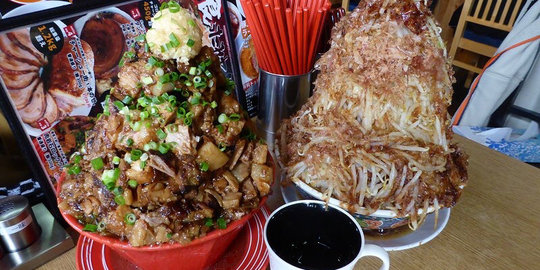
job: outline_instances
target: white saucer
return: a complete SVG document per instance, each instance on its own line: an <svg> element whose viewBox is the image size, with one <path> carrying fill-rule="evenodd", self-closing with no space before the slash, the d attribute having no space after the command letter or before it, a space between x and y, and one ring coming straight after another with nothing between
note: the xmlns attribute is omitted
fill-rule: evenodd
<svg viewBox="0 0 540 270"><path fill-rule="evenodd" d="M444 208L440 210L436 229L434 228L435 222L435 214L429 214L423 224L416 230L402 235L403 236L386 237L367 236L365 242L368 244L374 244L382 247L387 251L403 250L413 248L425 244L437 236L445 228L450 216L450 208ZM283 198L286 204L287 203L298 200L303 199L296 189L295 185L292 183L286 186L280 185Z"/></svg>

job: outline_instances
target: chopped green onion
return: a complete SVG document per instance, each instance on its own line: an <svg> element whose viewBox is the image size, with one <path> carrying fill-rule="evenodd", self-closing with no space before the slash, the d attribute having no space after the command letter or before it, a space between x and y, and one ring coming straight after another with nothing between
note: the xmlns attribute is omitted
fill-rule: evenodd
<svg viewBox="0 0 540 270"><path fill-rule="evenodd" d="M98 223L97 226L97 231L101 232L105 230L106 226L105 222L102 221Z"/></svg>
<svg viewBox="0 0 540 270"><path fill-rule="evenodd" d="M129 180L128 183L129 186L133 188L136 188L138 186L138 182L135 180Z"/></svg>
<svg viewBox="0 0 540 270"><path fill-rule="evenodd" d="M194 46L195 42L194 40L190 39L189 38L186 44L187 46L192 47Z"/></svg>
<svg viewBox="0 0 540 270"><path fill-rule="evenodd" d="M239 121L241 117L239 114L236 114L234 113L229 115L229 120L234 121Z"/></svg>
<svg viewBox="0 0 540 270"><path fill-rule="evenodd" d="M158 116L159 114L159 109L157 107L153 106L151 106L149 111L151 115L153 115Z"/></svg>
<svg viewBox="0 0 540 270"><path fill-rule="evenodd" d="M123 109L125 105L120 101L116 100L118 101L114 101L113 104L118 108L116 109L121 110Z"/></svg>
<svg viewBox="0 0 540 270"><path fill-rule="evenodd" d="M72 158L74 164L78 164L81 160L83 158L79 155L74 155Z"/></svg>
<svg viewBox="0 0 540 270"><path fill-rule="evenodd" d="M144 145L143 149L145 150L143 151L156 150L158 148L158 144L155 142L152 141Z"/></svg>
<svg viewBox="0 0 540 270"><path fill-rule="evenodd" d="M135 214L131 213L130 213L126 214L126 215L124 219L126 223L126 224L131 225L135 224L136 220L136 218Z"/></svg>
<svg viewBox="0 0 540 270"><path fill-rule="evenodd" d="M220 217L220 218L217 219L217 222L218 228L223 229L225 229L227 226L225 219Z"/></svg>
<svg viewBox="0 0 540 270"><path fill-rule="evenodd" d="M107 189L111 190L116 186L116 182L120 175L120 170L117 168L116 168L112 170L104 170L102 174L101 179L103 183L107 188Z"/></svg>
<svg viewBox="0 0 540 270"><path fill-rule="evenodd" d="M118 165L119 165L120 161L120 158L117 156L115 156L112 161L113 164Z"/></svg>
<svg viewBox="0 0 540 270"><path fill-rule="evenodd" d="M170 145L166 143L163 143L159 145L158 150L161 154L167 154L170 149Z"/></svg>
<svg viewBox="0 0 540 270"><path fill-rule="evenodd" d="M139 115L141 119L142 120L143 120L147 119L150 115L148 111L142 111L142 113L141 111Z"/></svg>
<svg viewBox="0 0 540 270"><path fill-rule="evenodd" d="M138 36L134 39L136 40L134 41L141 42L145 41L145 34L142 34Z"/></svg>
<svg viewBox="0 0 540 270"><path fill-rule="evenodd" d="M147 97L140 97L137 101L140 106L142 107L146 107L150 105L151 101L151 99Z"/></svg>
<svg viewBox="0 0 540 270"><path fill-rule="evenodd" d="M77 165L75 165L71 166L68 170L68 174L72 175L79 174L81 171L81 167Z"/></svg>
<svg viewBox="0 0 540 270"><path fill-rule="evenodd" d="M83 231L94 232L96 232L98 227L96 226L98 225L92 224L86 224L83 229Z"/></svg>
<svg viewBox="0 0 540 270"><path fill-rule="evenodd" d="M129 164L130 164L134 161L131 160L131 155L130 153L126 153L124 157L124 160Z"/></svg>
<svg viewBox="0 0 540 270"><path fill-rule="evenodd" d="M204 100L203 99L202 106L206 106L210 104L210 103Z"/></svg>
<svg viewBox="0 0 540 270"><path fill-rule="evenodd" d="M206 162L201 162L200 165L200 169L203 173L204 172L208 171L209 167L209 164Z"/></svg>
<svg viewBox="0 0 540 270"><path fill-rule="evenodd" d="M197 26L194 20L193 19L189 19L191 20L188 20L188 24L192 26L192 27L196 27Z"/></svg>
<svg viewBox="0 0 540 270"><path fill-rule="evenodd" d="M164 70L161 68L157 68L154 73L156 76L163 76L164 74Z"/></svg>
<svg viewBox="0 0 540 270"><path fill-rule="evenodd" d="M126 116L126 120L129 121L130 117L129 113L129 109L128 106L124 106L120 111L120 113Z"/></svg>
<svg viewBox="0 0 540 270"><path fill-rule="evenodd" d="M207 71L206 69L205 74L208 78L212 78L213 76L213 75L208 69Z"/></svg>
<svg viewBox="0 0 540 270"><path fill-rule="evenodd" d="M123 191L121 187L116 187L113 189L113 193L116 195L122 195L123 193Z"/></svg>
<svg viewBox="0 0 540 270"><path fill-rule="evenodd" d="M146 85L148 85L152 83L153 83L153 79L150 77L143 77L142 79L142 83Z"/></svg>
<svg viewBox="0 0 540 270"><path fill-rule="evenodd" d="M118 67L123 67L125 62L124 59L125 58L121 58L118 64Z"/></svg>
<svg viewBox="0 0 540 270"><path fill-rule="evenodd" d="M223 92L228 96L232 93L228 90L227 90Z"/></svg>
<svg viewBox="0 0 540 270"><path fill-rule="evenodd" d="M177 81L179 79L179 75L178 73L173 71L173 72L170 73L171 82L172 81Z"/></svg>
<svg viewBox="0 0 540 270"><path fill-rule="evenodd" d="M181 118L185 117L186 112L185 108L181 107L179 107L177 111L177 114L178 118Z"/></svg>
<svg viewBox="0 0 540 270"><path fill-rule="evenodd" d="M191 119L193 118L189 118L187 117L185 118L184 119L184 124L187 126L191 126L193 120Z"/></svg>
<svg viewBox="0 0 540 270"><path fill-rule="evenodd" d="M132 102L133 98L130 96L125 96L123 100L121 101L125 104L128 105Z"/></svg>
<svg viewBox="0 0 540 270"><path fill-rule="evenodd" d="M153 66L160 61L160 59L159 61L156 57L152 56L148 59L148 64L149 64Z"/></svg>
<svg viewBox="0 0 540 270"><path fill-rule="evenodd" d="M221 152L225 152L227 148L227 146L221 143L218 144L219 149Z"/></svg>
<svg viewBox="0 0 540 270"><path fill-rule="evenodd" d="M224 129L222 125L217 125L216 128L217 128L219 133L222 134L224 131Z"/></svg>
<svg viewBox="0 0 540 270"><path fill-rule="evenodd" d="M104 163L101 157L96 158L91 160L91 165L94 170L99 170L103 168L104 167Z"/></svg>
<svg viewBox="0 0 540 270"><path fill-rule="evenodd" d="M193 85L194 84L190 81L185 81L184 84L189 87Z"/></svg>
<svg viewBox="0 0 540 270"><path fill-rule="evenodd" d="M168 2L168 6L169 10L171 13L175 13L179 11L180 9L180 5L175 1L172 0Z"/></svg>
<svg viewBox="0 0 540 270"><path fill-rule="evenodd" d="M192 105L196 105L200 103L200 97L193 96L190 101L190 102Z"/></svg>
<svg viewBox="0 0 540 270"><path fill-rule="evenodd" d="M141 161L139 165L140 169L143 170L144 170L144 169L146 166L147 162L145 161Z"/></svg>
<svg viewBox="0 0 540 270"><path fill-rule="evenodd" d="M164 9L168 8L169 2L163 2L160 7L160 11L164 10Z"/></svg>
<svg viewBox="0 0 540 270"><path fill-rule="evenodd" d="M159 78L159 82L163 84L166 83L170 82L171 80L171 75L169 74L165 74Z"/></svg>
<svg viewBox="0 0 540 270"><path fill-rule="evenodd" d="M128 138L126 141L127 146L130 147L133 145L134 141L132 138Z"/></svg>
<svg viewBox="0 0 540 270"><path fill-rule="evenodd" d="M141 150L137 149L133 149L131 152L131 159L132 161L136 161L139 160L143 153Z"/></svg>
<svg viewBox="0 0 540 270"><path fill-rule="evenodd" d="M162 140L166 138L167 136L167 135L162 129L158 129L156 132L157 135L160 140Z"/></svg>
<svg viewBox="0 0 540 270"><path fill-rule="evenodd" d="M125 198L121 195L117 195L114 197L114 201L119 205L124 205L125 203Z"/></svg>
<svg viewBox="0 0 540 270"><path fill-rule="evenodd" d="M218 118L218 122L222 124L228 121L228 118L226 114L223 113L219 115Z"/></svg>
<svg viewBox="0 0 540 270"><path fill-rule="evenodd" d="M193 82L196 83L200 83L202 80L203 79L199 76L195 76L193 79Z"/></svg>
<svg viewBox="0 0 540 270"><path fill-rule="evenodd" d="M204 88L208 87L207 86L207 83L205 82L201 82L199 83L194 83L195 88L199 89Z"/></svg>
<svg viewBox="0 0 540 270"><path fill-rule="evenodd" d="M197 70L196 67L191 67L189 71L190 76L191 75L195 75Z"/></svg>
<svg viewBox="0 0 540 270"><path fill-rule="evenodd" d="M137 132L141 129L142 125L142 122L141 121L137 121L137 122L130 124L131 127L133 131Z"/></svg>
<svg viewBox="0 0 540 270"><path fill-rule="evenodd" d="M110 115L109 108L110 95L107 95L104 101L104 107L103 114L108 116Z"/></svg>
<svg viewBox="0 0 540 270"><path fill-rule="evenodd" d="M165 101L161 96L158 96L154 97L151 99L153 101L151 102L157 105L161 104Z"/></svg>
<svg viewBox="0 0 540 270"><path fill-rule="evenodd" d="M210 104L211 108L217 108L217 106L218 106L216 101L212 101Z"/></svg>
<svg viewBox="0 0 540 270"><path fill-rule="evenodd" d="M171 239L173 235L172 234L172 233L168 233L167 232L166 237L170 239L170 237Z"/></svg>
<svg viewBox="0 0 540 270"><path fill-rule="evenodd" d="M180 43L178 39L174 33L171 33L169 36L171 45L175 46L173 47L177 47L181 44Z"/></svg>
<svg viewBox="0 0 540 270"><path fill-rule="evenodd" d="M210 227L212 227L214 224L212 219L211 218L207 218L205 221L205 226Z"/></svg>

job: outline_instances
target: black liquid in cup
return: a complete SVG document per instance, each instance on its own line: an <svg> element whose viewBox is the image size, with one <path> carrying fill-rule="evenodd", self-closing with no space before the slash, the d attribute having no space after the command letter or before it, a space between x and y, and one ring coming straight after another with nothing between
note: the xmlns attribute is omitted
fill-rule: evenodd
<svg viewBox="0 0 540 270"><path fill-rule="evenodd" d="M303 269L317 270L330 269L337 269L345 266L355 259L361 248L361 236L358 228L354 221L339 211L331 207L326 207L322 204L308 203L298 203L282 209L268 221L267 230L267 239L270 246L278 256L290 264Z"/></svg>

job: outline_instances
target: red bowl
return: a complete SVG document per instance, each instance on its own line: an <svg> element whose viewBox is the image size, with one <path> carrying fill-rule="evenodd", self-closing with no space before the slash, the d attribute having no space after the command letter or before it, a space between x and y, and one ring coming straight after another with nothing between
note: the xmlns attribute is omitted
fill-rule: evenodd
<svg viewBox="0 0 540 270"><path fill-rule="evenodd" d="M159 245L136 247L131 246L128 242L116 238L105 236L95 233L83 231L83 225L78 222L76 218L63 212L61 213L68 224L81 234L95 241L107 246L124 255L124 257L143 269L176 269L181 270L186 269L204 269L214 264L221 256L236 237L243 227L252 216L265 202L267 197L263 197L258 208L253 210L240 219L230 223L225 230L219 229L212 231L205 236L194 240L187 244L176 243L172 244L168 243ZM61 176L57 185L57 193L58 195L65 175ZM60 197L57 202L60 203Z"/></svg>

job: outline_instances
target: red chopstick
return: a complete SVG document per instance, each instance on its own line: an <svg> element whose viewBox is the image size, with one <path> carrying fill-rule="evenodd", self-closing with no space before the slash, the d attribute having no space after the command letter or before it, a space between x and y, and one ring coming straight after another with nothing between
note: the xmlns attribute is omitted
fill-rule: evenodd
<svg viewBox="0 0 540 270"><path fill-rule="evenodd" d="M313 66L314 59L318 49L322 34L327 32L322 30L326 24L328 11L331 5L328 0L240 0L251 31L254 46L261 68L272 73L291 75L299 75L308 72Z"/></svg>

